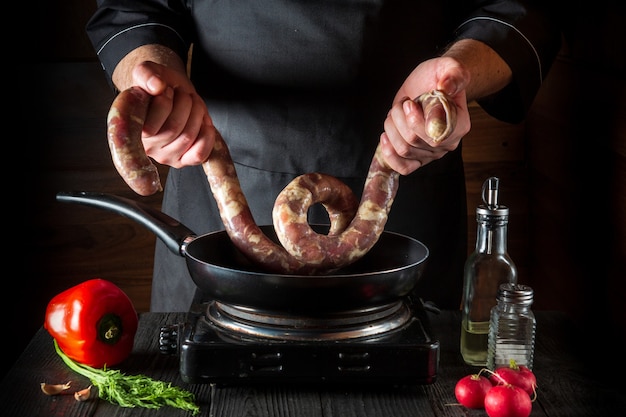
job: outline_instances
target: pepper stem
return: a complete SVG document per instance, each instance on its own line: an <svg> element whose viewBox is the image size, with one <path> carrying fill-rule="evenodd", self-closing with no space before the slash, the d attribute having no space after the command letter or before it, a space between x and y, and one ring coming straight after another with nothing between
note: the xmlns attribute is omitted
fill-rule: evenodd
<svg viewBox="0 0 626 417"><path fill-rule="evenodd" d="M101 317L97 324L97 335L98 339L107 344L113 345L118 342L122 335L123 330L121 318L115 314L109 313Z"/></svg>

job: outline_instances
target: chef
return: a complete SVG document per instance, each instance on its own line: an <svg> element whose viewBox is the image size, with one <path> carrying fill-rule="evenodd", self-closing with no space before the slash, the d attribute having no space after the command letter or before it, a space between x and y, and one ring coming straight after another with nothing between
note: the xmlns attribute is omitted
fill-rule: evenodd
<svg viewBox="0 0 626 417"><path fill-rule="evenodd" d="M475 100L491 115L506 122L519 122L524 118L560 46L560 36L543 2L503 1L415 1L353 0L319 1L271 0L262 1L98 0L98 7L86 28L111 86L120 91L136 85L154 96L144 125L143 143L148 155L159 163L170 166L163 197L162 210L201 235L224 227L201 164L210 155L215 139L211 125L216 127L229 147L242 186L257 224L271 224L274 199L295 176L311 172L323 172L339 178L359 196L376 146L380 143L387 164L402 175L385 230L406 234L423 242L431 250L427 266L414 294L443 308L459 308L467 237L467 215L461 139L471 129L467 103ZM188 272L184 258L170 252L160 241L156 244L151 311L187 311L197 290ZM444 91L454 102L458 111L456 128L448 138L436 144L425 134L423 111L412 99L433 89ZM324 208L314 206L309 215L310 223L328 222Z"/></svg>

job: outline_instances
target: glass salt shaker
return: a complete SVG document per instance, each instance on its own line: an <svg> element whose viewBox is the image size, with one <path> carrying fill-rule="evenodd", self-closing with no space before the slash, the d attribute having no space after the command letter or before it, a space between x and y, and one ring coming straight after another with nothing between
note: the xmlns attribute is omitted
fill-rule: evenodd
<svg viewBox="0 0 626 417"><path fill-rule="evenodd" d="M491 370L504 366L508 367L513 359L518 366L525 366L532 370L533 364L536 326L536 320L531 308L534 293L532 288L525 285L508 283L500 285L498 293L497 304L491 309L488 343L488 351L487 368Z"/></svg>

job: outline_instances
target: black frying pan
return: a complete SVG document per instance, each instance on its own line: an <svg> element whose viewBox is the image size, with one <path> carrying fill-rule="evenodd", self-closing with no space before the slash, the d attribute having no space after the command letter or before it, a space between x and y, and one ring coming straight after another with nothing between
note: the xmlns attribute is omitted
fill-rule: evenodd
<svg viewBox="0 0 626 417"><path fill-rule="evenodd" d="M311 311L328 313L375 307L394 302L407 295L418 282L429 254L427 247L415 239L400 234L384 231L376 244L365 256L353 264L327 275L294 275L267 273L247 260L231 242L225 230L198 236L181 223L162 212L135 201L114 195L90 192L59 192L56 197L58 201L82 204L112 211L136 221L157 235L171 251L185 258L189 272L195 284L209 296L226 303L274 311L303 312ZM272 225L260 227L266 234L277 242ZM316 231L323 233L327 229L323 226L315 226Z"/></svg>

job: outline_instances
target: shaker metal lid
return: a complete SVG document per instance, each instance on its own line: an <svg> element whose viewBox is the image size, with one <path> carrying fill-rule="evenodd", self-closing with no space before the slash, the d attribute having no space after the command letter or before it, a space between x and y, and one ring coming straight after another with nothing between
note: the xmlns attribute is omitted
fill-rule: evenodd
<svg viewBox="0 0 626 417"><path fill-rule="evenodd" d="M505 302L510 303L524 305L528 305L532 304L533 300L534 290L528 285L508 283L504 283L499 286L498 294L497 298Z"/></svg>

